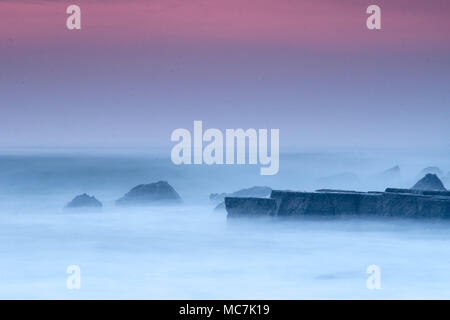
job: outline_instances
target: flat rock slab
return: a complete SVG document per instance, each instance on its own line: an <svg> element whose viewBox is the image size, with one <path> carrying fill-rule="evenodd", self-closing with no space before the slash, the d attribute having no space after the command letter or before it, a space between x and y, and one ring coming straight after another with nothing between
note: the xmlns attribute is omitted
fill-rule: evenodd
<svg viewBox="0 0 450 320"><path fill-rule="evenodd" d="M335 217L356 216L377 217L436 218L450 218L450 197L443 193L429 194L410 192L351 192L333 190L316 192L299 192L274 190L269 199L247 198L226 198L225 203L228 217L241 216L266 216L289 217L302 216Z"/></svg>

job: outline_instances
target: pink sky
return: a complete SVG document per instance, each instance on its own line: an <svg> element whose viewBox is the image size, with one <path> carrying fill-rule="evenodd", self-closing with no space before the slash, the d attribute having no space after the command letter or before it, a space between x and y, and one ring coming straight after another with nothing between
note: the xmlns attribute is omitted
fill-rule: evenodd
<svg viewBox="0 0 450 320"><path fill-rule="evenodd" d="M48 1L0 0L0 87L2 91L0 103L0 145L128 145L168 144L171 130L192 125L192 120L204 120L206 126L226 128L237 127L280 128L283 135L282 144L303 145L390 145L394 146L439 144L448 146L450 111L450 0L126 0ZM77 3L82 8L82 31L66 30L66 6ZM366 9L369 4L378 4L382 11L382 31L371 31L366 28Z"/></svg>
<svg viewBox="0 0 450 320"><path fill-rule="evenodd" d="M75 37L80 37L94 46L112 42L117 44L138 43L149 45L159 41L171 42L184 41L241 42L250 43L300 45L311 44L345 48L380 44L410 46L419 46L428 45L449 47L450 38L450 2L445 0L423 1L408 1L404 0L388 1L360 0L320 1L306 0L302 1L284 0L195 0L183 1L179 0L83 1L7 1L0 2L0 36L2 40L13 39L18 45L37 44L50 45L56 41L69 41ZM82 7L82 30L78 35L65 30L66 6L75 3ZM366 9L369 4L379 4L382 10L382 31L370 32L365 27Z"/></svg>

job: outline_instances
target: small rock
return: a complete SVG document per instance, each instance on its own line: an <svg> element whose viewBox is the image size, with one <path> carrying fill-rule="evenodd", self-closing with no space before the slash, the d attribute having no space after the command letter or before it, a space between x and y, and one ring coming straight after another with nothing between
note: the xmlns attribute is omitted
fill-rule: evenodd
<svg viewBox="0 0 450 320"><path fill-rule="evenodd" d="M116 201L116 205L122 206L133 205L141 205L162 204L169 203L173 204L182 202L181 198L175 190L168 182L164 181L159 181L155 183L144 184L139 185L133 188L121 198Z"/></svg>
<svg viewBox="0 0 450 320"><path fill-rule="evenodd" d="M75 198L66 205L66 208L100 208L102 207L102 203L97 199L93 196L89 196L89 195L85 193L75 197Z"/></svg>

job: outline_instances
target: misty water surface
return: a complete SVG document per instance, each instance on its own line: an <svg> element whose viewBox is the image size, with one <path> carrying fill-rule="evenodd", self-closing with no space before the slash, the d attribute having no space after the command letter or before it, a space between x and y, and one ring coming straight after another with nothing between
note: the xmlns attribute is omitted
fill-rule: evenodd
<svg viewBox="0 0 450 320"><path fill-rule="evenodd" d="M257 176L258 168L176 167L163 157L144 155L16 154L0 156L0 298L56 298L219 299L256 299L351 298L374 299L397 298L450 298L450 223L442 221L356 220L243 221L238 223L227 223L225 212L216 212L208 199L209 193L231 191L255 185L266 185L276 188L313 191L321 177L352 171L358 176L357 189L372 189L385 182L375 178L378 172L398 163L402 168L402 177L390 182L400 187L408 186L423 167L435 164L448 171L450 167L440 155L426 159L408 155L384 156L360 153L341 153L332 157L318 153L282 157L279 176L271 177ZM153 182L161 179L169 181L184 199L184 204L179 206L136 208L115 208L114 201L136 184ZM76 195L85 192L93 194L105 203L102 212L65 212L62 207ZM374 264L381 268L381 290L368 290L366 286L366 267ZM66 268L70 265L79 265L81 269L81 290L68 290Z"/></svg>

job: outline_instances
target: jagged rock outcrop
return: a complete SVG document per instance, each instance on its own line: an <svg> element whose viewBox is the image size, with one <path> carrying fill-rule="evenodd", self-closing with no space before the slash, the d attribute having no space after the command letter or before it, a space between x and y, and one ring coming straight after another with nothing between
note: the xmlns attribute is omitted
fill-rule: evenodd
<svg viewBox="0 0 450 320"><path fill-rule="evenodd" d="M102 207L102 203L97 199L93 196L89 196L89 195L85 193L77 196L66 205L66 208L72 209L79 208L100 208Z"/></svg>
<svg viewBox="0 0 450 320"><path fill-rule="evenodd" d="M116 201L116 205L121 206L140 206L144 205L165 204L176 204L182 202L181 198L175 190L168 182L164 181L158 181L158 182L147 184L142 184L137 186L133 188L121 198Z"/></svg>
<svg viewBox="0 0 450 320"><path fill-rule="evenodd" d="M432 191L419 191L404 189L386 189L386 192L365 192L334 190L319 190L315 192L298 192L273 190L270 199L240 198L226 198L225 203L229 218L237 217L258 216L285 217L349 217L353 216L362 217L391 217L414 218L450 218L450 197L445 193L425 194ZM403 192L396 192L396 190L403 190Z"/></svg>
<svg viewBox="0 0 450 320"><path fill-rule="evenodd" d="M436 174L426 174L423 178L418 181L411 189L415 190L436 191L447 191L441 180L440 180Z"/></svg>
<svg viewBox="0 0 450 320"><path fill-rule="evenodd" d="M272 191L271 187L259 186L255 186L250 188L242 189L232 193L214 193L209 196L209 199L213 202L217 204L214 210L224 210L225 206L224 201L225 197L246 197L265 198L269 197Z"/></svg>

